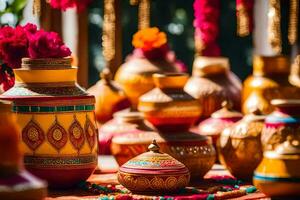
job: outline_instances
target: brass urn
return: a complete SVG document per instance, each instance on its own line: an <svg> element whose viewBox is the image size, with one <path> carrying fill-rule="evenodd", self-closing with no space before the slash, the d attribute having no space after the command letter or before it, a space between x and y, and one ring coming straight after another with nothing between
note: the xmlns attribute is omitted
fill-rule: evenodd
<svg viewBox="0 0 300 200"><path fill-rule="evenodd" d="M98 121L101 125L102 124L113 118L113 114L116 112L130 107L130 102L125 93L122 89L119 84L118 84L112 80L112 76L110 71L108 68L104 68L100 75L101 79L101 80L96 83L95 85L90 88L89 88L87 92L95 96L95 112L97 123Z"/></svg>
<svg viewBox="0 0 300 200"><path fill-rule="evenodd" d="M288 99L296 99L300 98L300 89L294 86L289 82L290 66L290 62L288 57L283 55L271 56L265 56L255 55L253 61L253 74L245 80L244 85L242 99L242 107L243 113L249 113L251 109L255 109L256 108L267 114L271 113L274 109L270 102L273 99L283 98ZM295 73L290 78L295 85L297 85L295 77Z"/></svg>
<svg viewBox="0 0 300 200"><path fill-rule="evenodd" d="M220 161L236 178L246 180L251 180L254 171L262 159L263 150L261 142L261 134L263 129L265 117L259 110L253 110L251 114L248 114L243 117L243 119L238 122L231 127L224 130L221 135L220 139L217 146Z"/></svg>
<svg viewBox="0 0 300 200"><path fill-rule="evenodd" d="M203 107L203 111L202 118L208 118L214 112L222 108L221 104L224 100L228 99L232 101L235 109L240 111L241 91L242 86L241 82L234 73L230 71L229 62L228 58L222 57L207 57L199 56L195 58L193 68L193 76L189 80L185 86L185 91L198 100Z"/></svg>
<svg viewBox="0 0 300 200"><path fill-rule="evenodd" d="M138 101L140 96L149 91L155 87L152 77L153 73L176 72L178 71L174 63L168 61L163 59L156 59L150 60L152 59L134 57L132 56L123 64L121 66L116 73L115 79L123 88L126 94L130 100L134 109L137 107Z"/></svg>

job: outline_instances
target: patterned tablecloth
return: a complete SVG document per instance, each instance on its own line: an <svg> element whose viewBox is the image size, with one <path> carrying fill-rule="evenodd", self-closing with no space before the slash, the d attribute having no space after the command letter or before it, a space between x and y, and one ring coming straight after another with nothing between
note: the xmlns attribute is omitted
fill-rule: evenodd
<svg viewBox="0 0 300 200"><path fill-rule="evenodd" d="M109 156L101 156L99 159L99 169L89 178L89 182L98 184L104 186L110 184L114 185L118 184L116 177L116 171L118 166L113 157ZM48 196L45 200L77 200L93 199L98 200L100 196L89 192L87 192L81 189L71 189L69 190L50 190ZM230 176L229 172L224 169L221 165L215 165L211 171L205 176L204 180L200 180L191 184L191 186L198 188L205 189L203 190L213 187L215 183L211 181L211 177L215 177ZM255 192L250 194L249 194L236 198L232 198L230 199L243 200L249 200L256 199L267 200L271 200L263 194L259 192ZM183 199L198 199L191 196Z"/></svg>

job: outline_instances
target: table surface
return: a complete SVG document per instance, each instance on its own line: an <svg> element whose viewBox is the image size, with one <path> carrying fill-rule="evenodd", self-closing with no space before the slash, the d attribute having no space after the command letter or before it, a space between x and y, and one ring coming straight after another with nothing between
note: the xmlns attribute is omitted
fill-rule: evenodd
<svg viewBox="0 0 300 200"><path fill-rule="evenodd" d="M100 156L99 161L98 168L94 174L90 177L88 181L99 184L103 185L112 184L118 184L115 171L118 169L118 165L112 156ZM79 189L72 189L68 190L49 190L47 200L83 200L87 199L89 200L98 199L99 196L91 194ZM234 198L234 200L251 200L256 199L267 200L271 200L263 194L259 192L249 194L245 196L237 198ZM214 175L230 175L228 171L224 169L221 165L215 165L211 171L205 176L208 177ZM193 184L196 186L205 187L207 183L206 184L205 179L199 182Z"/></svg>

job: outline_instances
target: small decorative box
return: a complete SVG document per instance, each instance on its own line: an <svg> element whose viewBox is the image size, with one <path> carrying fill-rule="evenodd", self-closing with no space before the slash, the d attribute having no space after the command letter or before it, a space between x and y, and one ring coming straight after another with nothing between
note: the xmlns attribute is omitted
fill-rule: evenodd
<svg viewBox="0 0 300 200"><path fill-rule="evenodd" d="M164 153L159 152L159 147L154 139L152 143L148 146L149 151L138 156L130 160L119 168L118 177L119 182L125 187L134 193L141 193L145 194L152 193L170 193L178 191L178 190L187 186L189 182L190 178L190 174L186 166L169 155Z"/></svg>

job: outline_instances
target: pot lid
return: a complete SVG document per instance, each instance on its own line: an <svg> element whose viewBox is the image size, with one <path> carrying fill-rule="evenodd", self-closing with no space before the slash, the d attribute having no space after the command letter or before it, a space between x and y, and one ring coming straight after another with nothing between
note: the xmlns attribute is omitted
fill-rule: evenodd
<svg viewBox="0 0 300 200"><path fill-rule="evenodd" d="M254 109L250 109L250 113L244 116L243 119L244 120L253 122L260 121L264 121L266 119L267 115L264 115L260 109L258 108L252 108Z"/></svg>
<svg viewBox="0 0 300 200"><path fill-rule="evenodd" d="M145 174L143 175L152 174L161 175L165 174L176 173L180 174L184 174L188 173L188 170L185 165L180 162L166 153L162 153L159 151L160 149L158 145L154 139L151 144L147 147L149 151L141 154L130 160L121 166L119 169L120 172L128 173L133 174Z"/></svg>
<svg viewBox="0 0 300 200"><path fill-rule="evenodd" d="M219 110L213 113L212 113L211 117L214 118L241 118L243 117L242 113L241 113L237 111L233 110L233 105L231 101L229 100L227 100L222 103L222 108Z"/></svg>

